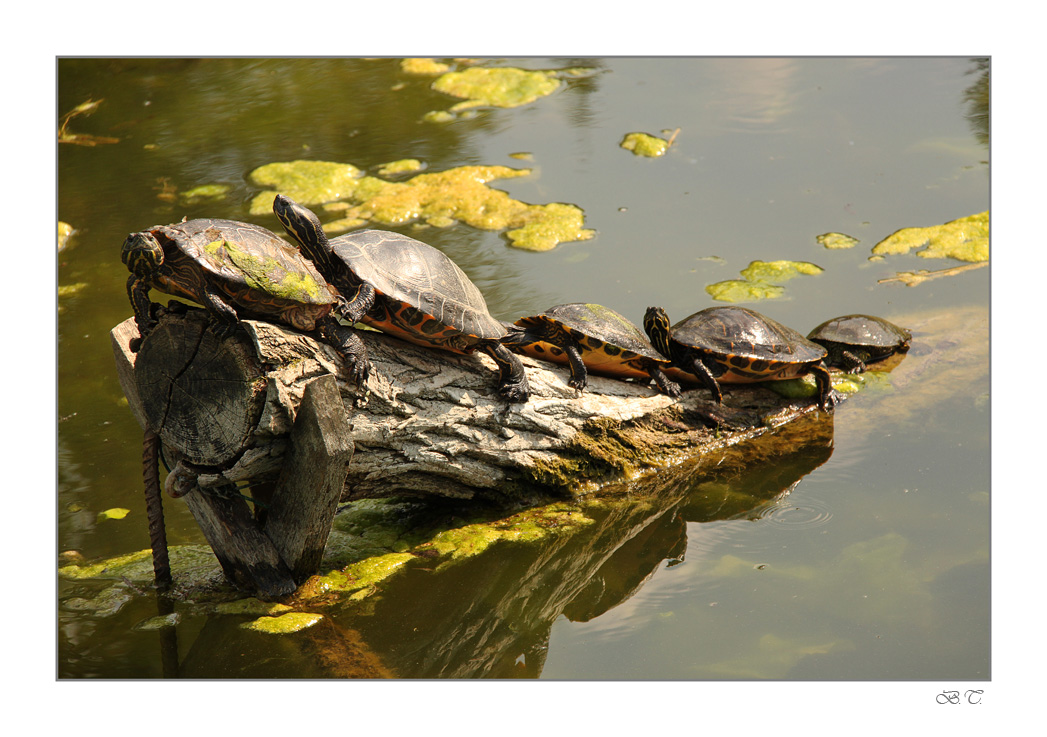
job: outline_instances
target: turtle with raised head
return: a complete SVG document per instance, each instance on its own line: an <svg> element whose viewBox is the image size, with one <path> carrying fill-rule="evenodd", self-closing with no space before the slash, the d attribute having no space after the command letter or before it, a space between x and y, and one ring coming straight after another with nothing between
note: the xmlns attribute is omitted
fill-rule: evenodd
<svg viewBox="0 0 1047 737"><path fill-rule="evenodd" d="M273 206L274 212L288 233L331 285L348 301L346 317L416 344L464 354L480 350L492 357L499 369L499 394L509 402L526 402L529 392L523 365L499 340L507 334L504 325L491 316L482 293L451 259L434 247L399 233L380 230L360 230L329 240L314 212L283 195L277 195Z"/></svg>

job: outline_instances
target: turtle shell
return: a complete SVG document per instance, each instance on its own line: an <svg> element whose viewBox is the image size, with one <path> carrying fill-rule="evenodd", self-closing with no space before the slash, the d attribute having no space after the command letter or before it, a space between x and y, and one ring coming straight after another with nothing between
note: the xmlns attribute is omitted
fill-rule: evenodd
<svg viewBox="0 0 1047 737"><path fill-rule="evenodd" d="M827 355L826 349L810 341L797 332L760 313L746 308L733 306L720 306L702 310L680 321L670 329L671 339L698 353L703 360L715 362L723 368L723 373L715 377L721 382L750 382L790 378L806 373L807 367L820 361Z"/></svg>
<svg viewBox="0 0 1047 737"><path fill-rule="evenodd" d="M164 250L164 263L168 268L155 275L150 284L153 288L207 305L203 292L208 284L220 291L245 312L279 320L301 330L314 330L317 320L328 314L338 299L313 265L295 248L267 229L249 223L220 219L196 219L172 225L156 226L145 231L154 237ZM141 234L131 234L127 242Z"/></svg>
<svg viewBox="0 0 1047 737"><path fill-rule="evenodd" d="M329 240L334 252L361 280L370 284L387 299L376 299L374 305L362 321L383 331L421 345L434 345L457 352L469 352L478 341L498 340L506 334L506 328L490 315L483 295L463 271L446 254L427 244L396 232L377 230L361 230Z"/></svg>
<svg viewBox="0 0 1047 737"><path fill-rule="evenodd" d="M585 303L568 303L554 306L539 315L518 319L515 324L525 328L544 327L548 330L565 332L578 343L585 366L594 372L611 374L615 376L650 379L645 365L649 360L667 366L669 362L655 350L643 332L629 320L614 310L597 304ZM528 344L514 346L514 349L536 358L567 364L568 358L561 347L546 341L535 341Z"/></svg>
<svg viewBox="0 0 1047 737"><path fill-rule="evenodd" d="M879 317L859 314L838 317L824 322L812 330L807 338L827 349L830 363L853 370L862 368L862 363L881 360L895 353L908 351L912 337L909 331Z"/></svg>

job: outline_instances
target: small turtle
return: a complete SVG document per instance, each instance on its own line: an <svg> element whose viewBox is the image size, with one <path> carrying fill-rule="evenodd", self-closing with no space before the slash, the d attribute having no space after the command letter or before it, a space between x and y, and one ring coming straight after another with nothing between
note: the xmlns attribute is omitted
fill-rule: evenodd
<svg viewBox="0 0 1047 737"><path fill-rule="evenodd" d="M348 302L346 317L417 344L465 354L481 350L493 358L500 370L499 393L510 402L526 402L529 392L525 372L520 360L498 341L507 334L504 325L491 316L481 292L452 260L436 248L399 233L379 230L362 230L328 240L316 214L283 195L277 195L272 208L287 231L327 280Z"/></svg>
<svg viewBox="0 0 1047 737"><path fill-rule="evenodd" d="M645 314L644 327L653 345L661 354L670 359L672 367L697 377L719 403L723 401L719 383L743 383L789 379L813 373L817 383L820 408L831 412L833 401L830 376L822 361L827 354L826 350L795 331L761 314L743 307L723 306L704 309L671 326L666 313L659 307L649 307Z"/></svg>
<svg viewBox="0 0 1047 737"><path fill-rule="evenodd" d="M829 352L825 363L849 373L865 372L867 364L885 359L894 354L908 351L912 337L909 331L879 317L859 314L854 314L835 318L822 323L810 332L808 339L824 347Z"/></svg>
<svg viewBox="0 0 1047 737"><path fill-rule="evenodd" d="M666 376L662 369L669 364L651 345L642 331L618 312L598 304L570 303L555 306L538 315L521 318L508 328L508 333L501 341L512 350L541 360L570 364L569 386L582 391L587 385L587 371L619 378L653 379L662 391L672 397L680 396L680 387Z"/></svg>
<svg viewBox="0 0 1047 737"><path fill-rule="evenodd" d="M230 336L243 316L277 321L306 332L318 329L324 338L346 355L355 378L361 380L366 377L366 364L354 361L357 344L362 347L359 337L337 323L331 310L345 310L345 300L332 290L314 266L292 246L270 231L257 225L225 219L196 219L171 225L160 225L128 235L122 247L122 261L131 272L126 288L143 338L157 325L148 295L150 288L191 300L205 307L211 316L211 329L220 340Z"/></svg>

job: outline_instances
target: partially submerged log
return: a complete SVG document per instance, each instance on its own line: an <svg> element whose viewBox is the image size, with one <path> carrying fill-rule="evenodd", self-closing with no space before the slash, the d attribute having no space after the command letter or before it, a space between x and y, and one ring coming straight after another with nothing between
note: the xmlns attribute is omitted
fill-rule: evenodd
<svg viewBox="0 0 1047 737"><path fill-rule="evenodd" d="M335 349L312 338L275 324L246 320L234 336L216 347L199 310L184 315L167 313L136 357L128 345L139 334L132 319L119 325L111 332L121 380L133 412L143 425L153 426L164 442L165 453L191 470L199 487L212 488L231 483L275 479L284 467L289 435L308 381L329 374L335 377L355 447L341 499L414 495L520 502L581 493L749 438L817 409L811 399L788 401L760 386L726 386L724 406L715 405L703 389L688 391L675 401L649 385L592 376L587 392L578 392L567 385L568 369L523 358L532 394L528 403L509 404L496 395L496 365L482 353L465 356L418 347L373 331L360 331L373 366L365 387L352 384Z"/></svg>
<svg viewBox="0 0 1047 737"><path fill-rule="evenodd" d="M755 437L816 409L812 399L788 401L760 386L729 387L724 405L715 405L701 389L674 400L649 385L592 376L585 393L568 387L569 370L523 358L532 394L527 403L507 403L497 395L495 362L482 353L466 356L418 347L374 331L359 331L371 358L371 373L364 387L352 381L335 349L311 337L271 323L246 320L233 336L219 343L207 328L208 318L201 310L163 310L150 338L141 340L133 318L119 324L111 334L120 380L136 419L161 438L164 458L173 467L164 485L172 496L183 496L231 582L267 600L287 596L318 567L339 500L410 495L485 500L519 505L579 494ZM250 486L253 512L239 487Z"/></svg>

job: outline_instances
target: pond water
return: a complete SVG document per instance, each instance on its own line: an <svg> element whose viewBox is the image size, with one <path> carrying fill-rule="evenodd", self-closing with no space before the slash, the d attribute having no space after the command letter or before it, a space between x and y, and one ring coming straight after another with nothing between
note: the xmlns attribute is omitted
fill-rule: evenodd
<svg viewBox="0 0 1047 737"><path fill-rule="evenodd" d="M541 58L473 60L476 67L561 71L555 91L517 108L480 107L442 122L425 117L461 101L430 88L434 77L408 71L398 59L60 59L57 109L63 114L90 100L103 101L91 114L71 117L66 131L118 140L91 146L62 144L58 156L58 217L76 230L58 257L58 548L90 562L148 547L141 483L141 436L116 379L108 331L131 314L119 249L128 232L196 216L242 219L280 230L273 215L250 215L250 200L262 190L247 175L264 164L305 159L349 163L372 175L384 163L412 158L432 173L472 164L530 168L532 174L489 184L529 204L568 203L580 208L594 237L538 253L513 247L504 233L459 224L447 227L392 226L444 250L472 277L498 319L512 320L562 302L598 301L639 322L647 305L661 305L675 321L714 303L705 287L736 278L753 260L813 262L824 271L783 281L780 297L743 303L803 332L832 316L858 312L880 315L914 329L913 349L880 387L867 390L769 452L767 466L678 470L660 492L630 490L587 508L591 531L524 548L498 547L440 578L420 569L393 582L369 607L332 616L344 646L376 663L377 671L328 668L316 649L284 636L246 634L230 618L186 610L171 635L135 626L157 613L150 594L125 596L109 609L78 606L111 582L58 580L58 677L323 677L371 673L409 677L590 679L977 680L989 678L989 269L974 269L911 286L883 280L902 272L946 269L962 262L904 254L870 259L872 246L901 228L939 225L989 209L989 179L985 65L967 58L871 59ZM184 504L164 499L170 545L201 545L204 539ZM631 131L675 138L661 158L640 157L618 145ZM854 248L829 251L815 238L833 231L859 239ZM218 197L190 199L185 194L202 185L224 185ZM130 509L121 520L100 513Z"/></svg>

